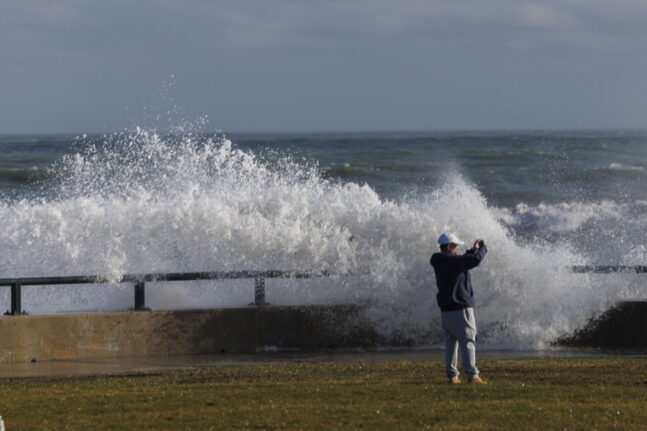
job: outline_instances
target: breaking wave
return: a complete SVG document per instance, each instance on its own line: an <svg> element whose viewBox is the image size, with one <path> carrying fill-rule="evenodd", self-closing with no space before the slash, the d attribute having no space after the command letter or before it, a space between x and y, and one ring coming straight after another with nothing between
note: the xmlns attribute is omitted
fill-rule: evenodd
<svg viewBox="0 0 647 431"><path fill-rule="evenodd" d="M476 186L455 174L432 190L416 193L397 202L381 198L369 185L327 179L314 163L296 162L286 154L244 152L224 137L208 137L190 133L166 135L138 128L135 132L114 136L65 158L53 167L55 186L47 197L0 202L0 246L9 252L1 255L0 267L7 276L102 274L116 278L125 273L265 269L329 271L335 275L326 279L267 282L268 300L274 304L354 303L366 306L368 319L386 336L402 334L419 344L439 342L438 311L435 302L435 283L428 257L437 250L436 239L442 231L453 231L467 240L485 237L491 251L483 265L472 272L478 300L477 318L483 346L521 349L539 348L572 331L619 299L636 296L640 282L625 274L620 282L598 276L570 273L568 265L592 263L582 250L568 241L556 243L519 236L513 226L526 223L558 232L570 231L594 219L618 217L623 210L606 201L588 207L577 204L531 207L522 204L511 210L491 207ZM31 313L123 309L130 306L131 290L118 284L110 286L25 287L23 303ZM251 281L149 283L147 304L157 309L245 305L252 299ZM4 292L0 299L8 304L8 293ZM630 256L646 252L633 249Z"/></svg>

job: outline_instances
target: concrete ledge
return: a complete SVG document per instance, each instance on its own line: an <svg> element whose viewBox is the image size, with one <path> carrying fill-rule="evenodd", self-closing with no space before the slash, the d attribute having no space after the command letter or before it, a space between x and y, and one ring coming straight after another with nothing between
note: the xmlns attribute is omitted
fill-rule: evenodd
<svg viewBox="0 0 647 431"><path fill-rule="evenodd" d="M264 307L252 307L224 309L96 313L57 315L0 316L0 362L14 362L36 360L75 360L79 359L226 353L253 353L267 348L296 349L306 351L356 347L368 347L380 344L380 338L362 316L362 308L354 305L336 305L332 306Z"/></svg>
<svg viewBox="0 0 647 431"><path fill-rule="evenodd" d="M390 345L409 346L416 343L408 337L393 335L388 339L378 333L364 315L364 307L356 305L329 305L321 306L250 307L223 309L96 313L56 315L38 315L0 316L0 362L24 362L33 360L68 360L141 357L165 357L185 355L231 353L254 353L274 348L310 351ZM647 301L620 303L570 337L560 340L557 344L579 346L601 346L635 348L647 348Z"/></svg>
<svg viewBox="0 0 647 431"><path fill-rule="evenodd" d="M647 301L627 301L619 303L607 311L598 318L593 320L585 327L575 332L573 336L560 340L557 344L576 346L589 346L635 348L647 348Z"/></svg>

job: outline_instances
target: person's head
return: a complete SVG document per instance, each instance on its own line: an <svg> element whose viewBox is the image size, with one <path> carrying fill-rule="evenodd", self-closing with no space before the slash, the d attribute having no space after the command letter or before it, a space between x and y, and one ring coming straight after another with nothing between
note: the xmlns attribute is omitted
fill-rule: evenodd
<svg viewBox="0 0 647 431"><path fill-rule="evenodd" d="M442 245L441 244L440 249L442 253L457 254L458 252L459 247L457 244L451 243L449 244Z"/></svg>
<svg viewBox="0 0 647 431"><path fill-rule="evenodd" d="M455 234L451 233L442 233L438 239L438 242L440 246L441 252L446 253L453 254L457 254L459 246L464 245L464 242L459 239Z"/></svg>

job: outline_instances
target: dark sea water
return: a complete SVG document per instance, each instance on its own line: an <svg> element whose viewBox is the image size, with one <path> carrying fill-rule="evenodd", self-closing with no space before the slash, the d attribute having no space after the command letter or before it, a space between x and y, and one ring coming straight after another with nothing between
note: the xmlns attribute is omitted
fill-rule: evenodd
<svg viewBox="0 0 647 431"><path fill-rule="evenodd" d="M442 231L453 231L468 241L484 237L492 250L486 265L475 273L484 332L493 347L537 348L578 327L617 300L645 298L644 281L638 275L570 275L565 268L577 264L646 264L647 254L647 131L567 132L244 134L210 135L202 133L159 134L141 129L110 136L0 136L0 247L9 251L0 257L0 271L6 276L97 274L117 275L128 272L234 269L314 269L364 275L311 283L307 288L288 282L267 286L272 303L375 302L373 317L383 331L424 332L434 308L428 257L437 247L434 241ZM198 306L230 306L248 303L249 288L242 284L217 292L203 282L183 285L161 286L149 296L153 308L184 308ZM118 286L86 295L69 289L27 299L33 312L125 308L131 296Z"/></svg>
<svg viewBox="0 0 647 431"><path fill-rule="evenodd" d="M535 205L540 203L553 204L571 201L592 202L608 199L617 202L640 200L647 181L647 131L609 131L605 132L574 132L396 133L232 134L226 136L239 148L261 154L271 150L310 162L317 162L326 177L357 183L367 183L384 198L396 199L405 194L423 192L437 186L445 176L457 173L477 186L493 205L511 207L521 202ZM111 136L22 135L18 136L0 136L0 192L5 196L27 195L42 187L42 180L47 178L47 170L64 155L84 151L88 145L110 145Z"/></svg>
<svg viewBox="0 0 647 431"><path fill-rule="evenodd" d="M501 218L521 236L555 237L554 232L574 234L581 225L611 213L619 212L617 221L631 225L634 218L640 218L647 203L647 131L609 131L605 132L369 133L271 134L233 134L227 136L235 147L264 158L270 164L276 159L288 156L298 163L310 166L315 164L323 178L335 181L369 185L382 199L400 201L407 197L430 194L448 179L458 176L475 187L487 199L488 205L503 210ZM115 138L111 136L6 136L0 137L0 196L10 199L57 195L60 183L56 178L57 165L65 155L84 154L90 146L113 147ZM624 243L627 237L644 242L647 238L642 236L642 226L611 233L620 236L621 242L604 235L603 240ZM581 242L589 238L570 238Z"/></svg>

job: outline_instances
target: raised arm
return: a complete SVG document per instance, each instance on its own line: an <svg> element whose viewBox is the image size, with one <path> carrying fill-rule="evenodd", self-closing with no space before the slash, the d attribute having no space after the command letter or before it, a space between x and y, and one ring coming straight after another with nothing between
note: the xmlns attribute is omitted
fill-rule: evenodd
<svg viewBox="0 0 647 431"><path fill-rule="evenodd" d="M458 256L461 260L461 270L468 270L478 266L487 254L488 250L486 245L481 242L480 244L469 250L462 256Z"/></svg>

